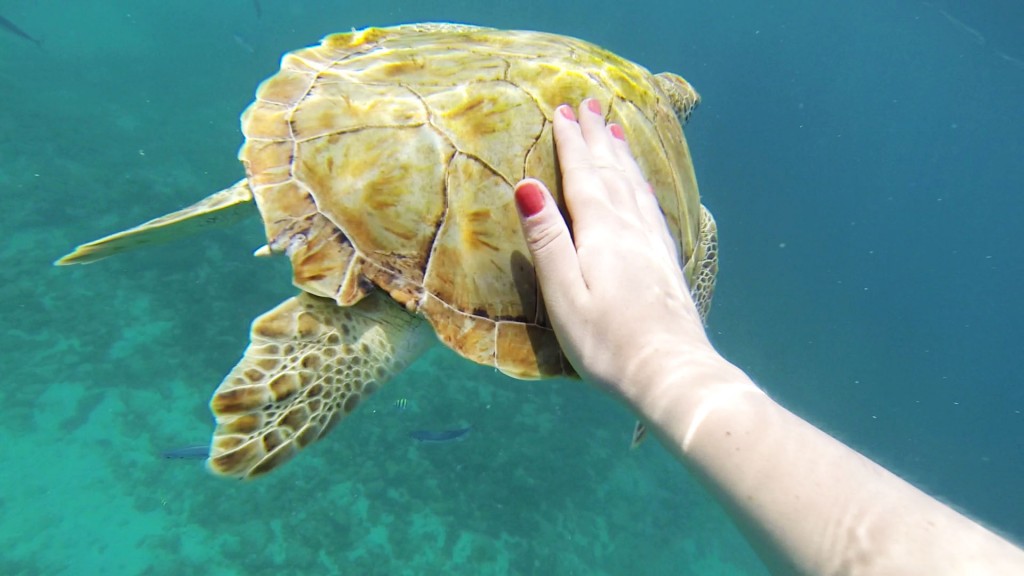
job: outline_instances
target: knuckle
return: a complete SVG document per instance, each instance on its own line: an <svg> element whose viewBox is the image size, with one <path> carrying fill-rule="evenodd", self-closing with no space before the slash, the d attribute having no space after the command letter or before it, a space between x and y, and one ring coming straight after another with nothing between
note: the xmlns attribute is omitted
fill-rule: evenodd
<svg viewBox="0 0 1024 576"><path fill-rule="evenodd" d="M547 221L538 223L529 230L529 241L531 249L535 256L543 257L553 250L559 240L564 232L565 228L558 222Z"/></svg>

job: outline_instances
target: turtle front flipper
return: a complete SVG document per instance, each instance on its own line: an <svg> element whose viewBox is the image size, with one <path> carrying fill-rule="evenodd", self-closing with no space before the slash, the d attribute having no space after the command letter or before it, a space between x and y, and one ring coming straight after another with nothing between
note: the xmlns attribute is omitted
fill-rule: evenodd
<svg viewBox="0 0 1024 576"><path fill-rule="evenodd" d="M79 246L71 253L56 261L54 265L87 264L129 250L143 246L159 244L190 235L210 228L228 226L256 212L249 207L253 199L247 180L243 179L227 189L218 192L191 206L155 219L130 229Z"/></svg>
<svg viewBox="0 0 1024 576"><path fill-rule="evenodd" d="M700 231L692 264L698 268L694 276L689 276L695 278L694 284L691 288L691 293L703 323L707 326L707 321L715 286L718 269L718 242L717 227L713 217L709 210L701 204Z"/></svg>
<svg viewBox="0 0 1024 576"><path fill-rule="evenodd" d="M334 301L303 292L253 321L250 344L240 362L224 380L211 399L211 409L217 421L208 464L213 473L247 479L269 472L327 433L330 428L353 411L360 402L414 360L436 340L429 324L395 304L386 294L376 290L351 307L339 307Z"/></svg>

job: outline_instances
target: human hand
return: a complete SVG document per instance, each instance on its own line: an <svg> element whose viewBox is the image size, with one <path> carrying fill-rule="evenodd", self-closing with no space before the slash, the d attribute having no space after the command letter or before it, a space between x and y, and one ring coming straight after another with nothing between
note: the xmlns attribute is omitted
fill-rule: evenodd
<svg viewBox="0 0 1024 576"><path fill-rule="evenodd" d="M646 390L670 379L678 366L697 355L718 356L708 340L681 269L679 257L656 199L633 157L620 126L605 124L598 100L589 99L580 104L578 122L569 105L556 109L553 130L563 181L563 196L573 224L573 237L547 188L538 180L526 179L517 184L515 195L527 244L532 254L547 311L563 351L580 374L634 404Z"/></svg>

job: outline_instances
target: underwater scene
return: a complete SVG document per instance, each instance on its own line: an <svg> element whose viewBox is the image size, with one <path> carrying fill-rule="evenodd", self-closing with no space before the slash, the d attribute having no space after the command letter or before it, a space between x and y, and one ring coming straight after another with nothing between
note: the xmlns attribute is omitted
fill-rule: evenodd
<svg viewBox="0 0 1024 576"><path fill-rule="evenodd" d="M1024 297L1024 4L1018 0L881 2L596 1L438 1L218 0L72 2L0 0L0 307L0 366L0 575L625 574L763 575L768 573L719 504L655 438L629 449L634 417L627 408L580 379L516 380L437 345L367 399L324 438L267 476L247 481L215 476L203 465L213 428L210 396L246 350L251 321L296 293L287 257L253 258L267 240L259 218L81 266L52 265L76 246L191 204L242 179L240 115L287 52L316 44L329 33L415 22L451 22L562 34L595 43L654 72L673 71L690 82L702 98L685 129L703 201L719 223L720 270L707 330L717 349L788 409L1014 542L1024 542Z"/></svg>

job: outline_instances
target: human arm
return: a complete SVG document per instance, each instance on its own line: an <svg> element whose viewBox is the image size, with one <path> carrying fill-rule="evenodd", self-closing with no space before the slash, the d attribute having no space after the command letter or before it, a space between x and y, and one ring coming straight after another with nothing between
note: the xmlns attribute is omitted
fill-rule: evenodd
<svg viewBox="0 0 1024 576"><path fill-rule="evenodd" d="M718 355L706 337L658 206L630 153L620 128L606 126L597 103L589 99L580 106L577 123L566 106L556 111L554 128L567 207L573 218L573 238L547 191L536 181L525 181L517 187L516 198L550 317L564 351L581 375L631 406L664 444L714 493L772 571L781 574L1024 574L1024 551L943 504L786 410L761 391L747 375Z"/></svg>

